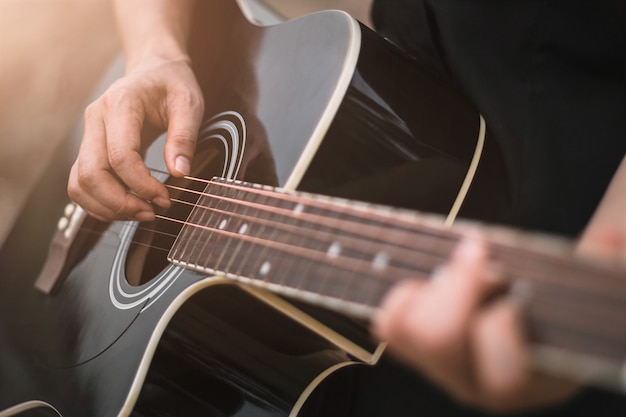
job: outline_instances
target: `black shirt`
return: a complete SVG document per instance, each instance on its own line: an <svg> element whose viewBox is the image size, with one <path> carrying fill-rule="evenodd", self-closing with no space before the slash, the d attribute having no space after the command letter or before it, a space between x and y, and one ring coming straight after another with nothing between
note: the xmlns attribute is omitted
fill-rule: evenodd
<svg viewBox="0 0 626 417"><path fill-rule="evenodd" d="M484 116L489 130L503 152L512 195L510 222L518 226L569 235L577 235L588 221L626 150L626 1L581 1L537 0L515 1L487 0L395 0L373 2L372 18L377 30L416 58L419 62L466 94Z"/></svg>
<svg viewBox="0 0 626 417"><path fill-rule="evenodd" d="M525 1L488 0L385 0L373 2L372 19L378 32L405 50L430 71L455 86L475 104L483 116L505 159L512 201L509 221L517 226L573 236L578 235L587 223L626 151L626 1L529 0ZM357 380L357 397L354 403L354 416L415 416L484 415L456 403L444 393L390 358L383 358L381 366L364 370ZM621 416L626 408L626 396L590 387L566 404L529 415L536 416Z"/></svg>

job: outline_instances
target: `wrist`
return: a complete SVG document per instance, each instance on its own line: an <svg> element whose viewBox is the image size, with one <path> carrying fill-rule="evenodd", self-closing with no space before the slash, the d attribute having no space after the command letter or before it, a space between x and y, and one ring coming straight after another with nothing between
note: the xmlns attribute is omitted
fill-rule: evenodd
<svg viewBox="0 0 626 417"><path fill-rule="evenodd" d="M136 50L132 52L125 52L126 64L126 73L152 68L166 64L177 63L191 66L191 59L188 53L185 49L173 45L168 47L165 43L156 43L152 45L144 45L140 50Z"/></svg>

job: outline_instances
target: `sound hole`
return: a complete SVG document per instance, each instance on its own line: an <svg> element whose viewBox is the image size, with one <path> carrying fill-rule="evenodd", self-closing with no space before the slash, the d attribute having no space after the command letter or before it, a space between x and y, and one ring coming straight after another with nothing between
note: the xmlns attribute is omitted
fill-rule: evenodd
<svg viewBox="0 0 626 417"><path fill-rule="evenodd" d="M177 220L182 221L186 220L197 199L206 186L205 182L169 177L165 182L168 188L172 202L171 207L166 210L157 210L155 211L165 219L158 218L154 221L149 223L140 223L134 235L128 251L126 262L126 278L129 284L136 286L142 285L150 281L168 266L167 255L177 236L182 226ZM191 177L207 179L222 175L224 156L224 150L222 146L213 141L205 144L198 148L193 160Z"/></svg>

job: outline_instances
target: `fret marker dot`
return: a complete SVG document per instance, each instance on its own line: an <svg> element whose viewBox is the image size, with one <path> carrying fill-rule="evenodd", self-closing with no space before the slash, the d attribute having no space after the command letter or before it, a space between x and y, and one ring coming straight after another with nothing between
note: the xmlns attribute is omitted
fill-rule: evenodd
<svg viewBox="0 0 626 417"><path fill-rule="evenodd" d="M341 245L337 242L335 242L331 245L330 245L327 251L327 255L331 258L337 258L341 252Z"/></svg>
<svg viewBox="0 0 626 417"><path fill-rule="evenodd" d="M293 211L295 215L297 215L303 212L305 207L304 206L304 205L300 203L296 205Z"/></svg>
<svg viewBox="0 0 626 417"><path fill-rule="evenodd" d="M259 272L261 276L266 276L269 272L271 268L271 264L269 261L265 261L262 265Z"/></svg>
<svg viewBox="0 0 626 417"><path fill-rule="evenodd" d="M377 253L372 262L373 267L375 270L379 270L379 271L387 267L389 262L389 258L388 255L384 252L381 252Z"/></svg>
<svg viewBox="0 0 626 417"><path fill-rule="evenodd" d="M221 221L218 227L221 230L223 230L226 226L228 222L225 219Z"/></svg>
<svg viewBox="0 0 626 417"><path fill-rule="evenodd" d="M245 234L248 228L248 224L244 223L240 228L238 232L240 234Z"/></svg>

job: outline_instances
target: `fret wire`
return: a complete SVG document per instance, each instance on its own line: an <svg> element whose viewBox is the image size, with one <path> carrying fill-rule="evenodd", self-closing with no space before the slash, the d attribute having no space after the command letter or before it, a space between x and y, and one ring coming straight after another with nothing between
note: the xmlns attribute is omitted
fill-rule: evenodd
<svg viewBox="0 0 626 417"><path fill-rule="evenodd" d="M200 243L190 245L190 243L203 236L206 236L206 241L210 240L212 233L204 234L200 231L191 229L189 227L183 226L180 232L185 234L189 240L188 244L184 246L183 252L187 258L192 256L194 252L198 251L198 247ZM188 217L187 223L200 223L204 213L199 213L198 207L205 207L207 204L201 204L205 201L210 201L208 195L201 195L193 205ZM182 193L186 193L195 194L196 190L191 190L186 187L181 187L169 184L171 188Z"/></svg>
<svg viewBox="0 0 626 417"><path fill-rule="evenodd" d="M219 256L214 265L214 270L221 270L221 263L227 255L231 243L237 236L236 231L231 234L217 233L223 236L223 244L219 248ZM223 188L218 192L222 192L225 194L215 194L218 196L227 198L220 198L220 203L224 212L231 213L236 211L232 209L232 205L236 202L235 196L239 190ZM224 230L228 228L232 229L233 218L232 214L228 216L228 220ZM215 184L215 187L219 189L219 184Z"/></svg>
<svg viewBox="0 0 626 417"><path fill-rule="evenodd" d="M197 259L198 255L205 247L205 242L210 241L212 233L202 233L202 230L196 230L186 231L188 233L189 237L194 243L190 248L186 249L188 259ZM196 207L206 207L206 205L210 203L209 197L203 196L198 199L188 218L188 223L199 224L205 224L203 220L207 210L197 210Z"/></svg>
<svg viewBox="0 0 626 417"><path fill-rule="evenodd" d="M256 251L248 249L254 244L250 244L243 240L241 240L238 244L232 255L229 263L225 269L232 270L235 275L242 275L242 268L250 262L249 259ZM262 224L258 226L260 224L255 218L255 216L248 214L250 207L249 205L244 205L242 211L233 211L240 220L238 231L256 236L262 236L265 226ZM244 194L241 200L249 201L255 204L259 204L259 195L257 194L244 193ZM238 269L233 269L232 264L236 261L238 265ZM243 259L239 256L243 251ZM246 221L247 218L252 219L252 221ZM244 226L246 230L243 230ZM242 249L249 248L246 250ZM250 198L250 200L245 199Z"/></svg>
<svg viewBox="0 0 626 417"><path fill-rule="evenodd" d="M307 247L320 253L325 260L325 262L321 267L316 264L314 260L310 259L298 263L298 269L301 271L298 277L299 283L298 288L303 289L306 283L310 283L307 290L315 292L315 288L319 288L317 292L323 293L325 283L329 280L328 275L332 273L333 266L325 264L334 261L328 257L329 247L340 238L331 233L331 240L327 240L319 239L309 240ZM334 218L337 214L335 211L331 217L323 209L307 206L307 212L318 213L330 221L323 226L333 229ZM344 272L342 269L342 276ZM343 281L338 279L337 281Z"/></svg>
<svg viewBox="0 0 626 417"><path fill-rule="evenodd" d="M197 235L202 234L193 228L187 227L188 223L188 220L192 220L192 216L197 215L194 207L198 207L199 201L194 203L187 220L182 223L183 225L179 233L179 236L174 243L174 247L179 254L178 256L188 258L188 250L190 250L190 244L193 249L193 241L192 237L197 234ZM184 244L178 249L179 245L177 244L179 241Z"/></svg>
<svg viewBox="0 0 626 417"><path fill-rule="evenodd" d="M258 251L253 250L249 247L244 252L244 259L239 259L237 263L238 265L234 271L234 275L251 277L259 279L253 271L256 271L259 257ZM238 213L234 213L235 216L240 217L248 224L250 225L250 234L255 236L262 237L264 236L267 224L259 219L263 212L261 212L251 215ZM252 201L256 204L262 205L267 203L266 197L257 195L253 195ZM249 268L249 272L243 268Z"/></svg>
<svg viewBox="0 0 626 417"><path fill-rule="evenodd" d="M228 243L228 247L235 246L229 249L227 248L223 251L223 255L220 259L220 262L226 260L226 266L220 266L220 270L229 271L232 264L239 255L244 239L234 239L230 238ZM237 214L245 214L248 208L248 205L238 203L243 202L248 194L241 195L244 191L236 190L233 197L234 203L229 203L229 212ZM234 222L234 232L238 234L242 234L243 229L247 223L244 222L241 216L231 216L231 222Z"/></svg>
<svg viewBox="0 0 626 417"><path fill-rule="evenodd" d="M393 236L389 236L390 229L377 221L374 233L380 236L385 236L385 241L381 244L376 245L371 241L363 244L368 246L368 269L371 271L385 271L396 258L413 260L414 256L404 256L400 253L403 249L397 250L389 244L394 241ZM374 307L378 306L381 301L383 295L390 289L390 285L376 277L373 278L365 277L359 280L359 287L369 286L371 288L365 290L368 295L365 299L365 303L370 306ZM395 231L395 225L390 228ZM345 288L350 288L347 284Z"/></svg>
<svg viewBox="0 0 626 417"><path fill-rule="evenodd" d="M211 210L211 206L219 204L219 201L215 201L215 200L210 194L212 193L207 193L207 196L201 197L206 203L201 206L197 206L193 209L198 211L201 207L203 212L207 212L206 207L209 207L210 214L206 217L204 213L201 218L206 218L206 221L199 224L211 224L215 225L215 230L219 229L219 222L221 222L223 218L219 216L215 216L216 212L215 210ZM207 250L209 246L215 246L212 238L215 234L214 232L210 232L202 244L199 250L199 256L206 254L205 256L210 256L214 251L209 252L209 254Z"/></svg>
<svg viewBox="0 0 626 417"><path fill-rule="evenodd" d="M270 280L275 283L282 285L284 280L279 278L285 274L286 269L283 264L285 260L281 253L273 248L266 246L262 251L260 258L259 264L257 264L255 270L259 273L256 275L262 275L261 269L264 263L268 262L267 266L268 270L262 278L266 281ZM264 225L264 230L269 228L269 234L267 239L271 241L284 242L283 236L284 234L281 230L282 222L274 220L278 215L275 210L267 211L263 210L261 211L266 216L261 219ZM279 201L275 197L267 195L262 195L266 205L275 207Z"/></svg>
<svg viewBox="0 0 626 417"><path fill-rule="evenodd" d="M353 260L354 266L346 270L346 276L339 292L335 297L347 297L347 293L352 287L357 289L352 291L351 300L358 302L364 305L371 305L371 299L378 294L371 289L375 278L388 289L391 285L391 281L380 279L385 276L381 271L377 274L371 269L371 260L374 256L370 253L364 254L362 243L353 249L346 244L346 235L339 235L331 245L339 244L342 257L335 258L335 263L345 263L343 256L347 253L348 258ZM334 223L342 223L353 217L353 213L348 206L337 209ZM329 283L332 284L332 280L327 278L322 284L322 291L329 293L328 287ZM363 219L350 220L357 223L362 223ZM411 271L410 274L418 273L416 271ZM322 209L328 213L330 210ZM366 258L370 258L369 262ZM328 275L332 275L329 271Z"/></svg>
<svg viewBox="0 0 626 417"><path fill-rule="evenodd" d="M206 223L201 223L201 219L205 216L207 212L204 208L213 204L213 200L208 195L200 197L190 213L188 223L183 227L185 228L184 233L192 233L186 230L194 224L204 224ZM201 228L198 233L199 235L203 235L203 231L206 237L197 244L191 250L191 254L187 255L187 259L193 259L195 253L205 253L209 241L213 241L212 245L215 245L214 232L211 230L204 232ZM196 255L196 259L194 263L198 264L199 262ZM210 218L213 213L209 213L209 220ZM207 224L211 224L209 221Z"/></svg>
<svg viewBox="0 0 626 417"><path fill-rule="evenodd" d="M297 206L295 203L280 199L275 199L274 204L275 208L286 209L286 212L281 211L281 214L275 214L275 221L280 225L287 225L287 230L281 226L277 226L276 231L280 228L287 233L281 233L282 238L280 241L286 244L300 248L307 247L306 241L311 239L305 234L310 231L302 221L300 215L292 215ZM307 274L307 270L302 265L307 261L299 260L295 257L288 257L280 261L280 280L279 285L289 286L293 288L301 289ZM305 229L305 233L295 233L292 230L302 230Z"/></svg>

